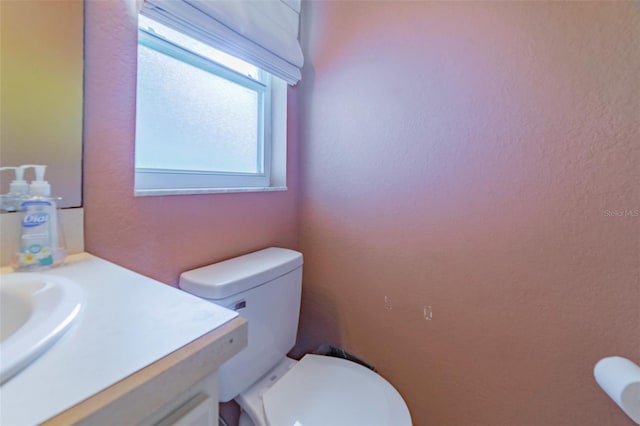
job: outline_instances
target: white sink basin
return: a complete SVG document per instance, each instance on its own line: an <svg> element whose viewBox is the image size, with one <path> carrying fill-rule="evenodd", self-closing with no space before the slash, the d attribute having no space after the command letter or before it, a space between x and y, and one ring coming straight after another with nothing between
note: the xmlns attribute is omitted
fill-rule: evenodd
<svg viewBox="0 0 640 426"><path fill-rule="evenodd" d="M0 384L5 382L48 350L64 333L77 317L82 306L84 294L82 289L74 282L65 278L37 273L13 273L0 275Z"/></svg>

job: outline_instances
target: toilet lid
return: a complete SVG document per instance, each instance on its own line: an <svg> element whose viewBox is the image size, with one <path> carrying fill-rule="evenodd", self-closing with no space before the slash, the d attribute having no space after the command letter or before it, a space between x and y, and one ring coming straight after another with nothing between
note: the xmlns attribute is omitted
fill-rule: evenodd
<svg viewBox="0 0 640 426"><path fill-rule="evenodd" d="M316 355L306 355L266 392L263 396L264 411L268 422L271 426L327 426L350 425L373 426L378 425L411 426L411 419L407 406L398 392L383 378L371 370L353 362L338 358Z"/></svg>

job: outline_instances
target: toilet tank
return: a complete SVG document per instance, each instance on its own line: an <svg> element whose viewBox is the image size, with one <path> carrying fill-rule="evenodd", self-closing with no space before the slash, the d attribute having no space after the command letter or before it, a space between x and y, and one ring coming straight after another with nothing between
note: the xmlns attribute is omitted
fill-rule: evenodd
<svg viewBox="0 0 640 426"><path fill-rule="evenodd" d="M220 305L237 311L240 315L248 320L248 346L238 354L223 364L219 370L219 379L220 401L227 402L249 387L285 357L295 344L299 317L301 293L303 257L301 253L292 250L280 248L268 248L259 251L182 273L180 277L179 285L181 289Z"/></svg>

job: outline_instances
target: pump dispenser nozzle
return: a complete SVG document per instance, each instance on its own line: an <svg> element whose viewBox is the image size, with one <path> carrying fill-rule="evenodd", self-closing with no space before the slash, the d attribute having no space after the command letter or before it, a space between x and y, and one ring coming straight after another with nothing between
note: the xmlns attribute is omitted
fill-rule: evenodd
<svg viewBox="0 0 640 426"><path fill-rule="evenodd" d="M14 175L15 173L14 180L17 179L17 167L12 167L6 166L4 167L0 167L0 171L9 170L14 170Z"/></svg>
<svg viewBox="0 0 640 426"><path fill-rule="evenodd" d="M43 179L46 171L46 165L29 165L24 167L32 167L35 169L35 173L36 179L30 183L30 196L36 196L49 197L51 192L51 187L49 183Z"/></svg>
<svg viewBox="0 0 640 426"><path fill-rule="evenodd" d="M28 166L19 166L15 168L15 180L11 182L10 187L10 193L15 196L22 196L27 194L29 190L29 186L26 180L24 180L24 172Z"/></svg>
<svg viewBox="0 0 640 426"><path fill-rule="evenodd" d="M24 179L24 170L31 166L18 166L16 167L4 167L0 168L0 170L14 170L15 174L14 179L10 184L9 189L9 195L14 196L20 196L28 194L29 188L29 184Z"/></svg>
<svg viewBox="0 0 640 426"><path fill-rule="evenodd" d="M9 186L9 193L2 195L2 202L1 204L2 210L9 211L17 211L22 198L28 196L29 190L29 184L23 179L25 170L29 166L19 166L15 167L1 167L0 170L14 170L15 175Z"/></svg>

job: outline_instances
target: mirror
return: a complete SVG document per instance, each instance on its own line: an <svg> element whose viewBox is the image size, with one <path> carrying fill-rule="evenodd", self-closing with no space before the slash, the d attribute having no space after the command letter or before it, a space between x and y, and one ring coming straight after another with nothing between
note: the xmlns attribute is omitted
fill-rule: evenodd
<svg viewBox="0 0 640 426"><path fill-rule="evenodd" d="M27 1L0 1L0 166L14 166L26 164L47 164L45 179L52 185L52 196L62 197L59 207L80 207L82 203L82 136L83 72L83 0L52 1L48 0L31 0ZM0 176L0 194L9 192L9 184L15 176L13 171L1 171ZM35 176L33 170L25 172L25 180L32 181Z"/></svg>

